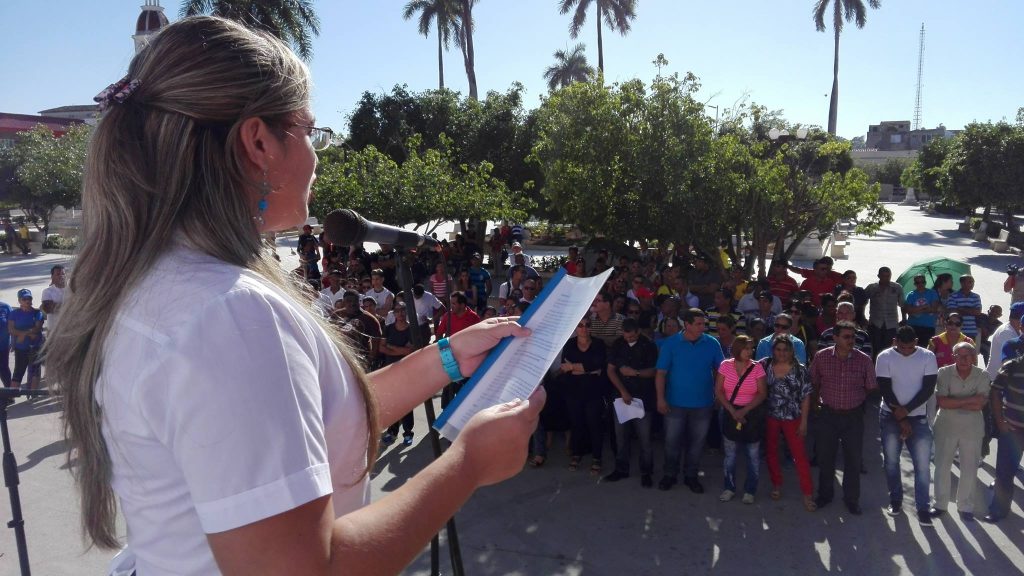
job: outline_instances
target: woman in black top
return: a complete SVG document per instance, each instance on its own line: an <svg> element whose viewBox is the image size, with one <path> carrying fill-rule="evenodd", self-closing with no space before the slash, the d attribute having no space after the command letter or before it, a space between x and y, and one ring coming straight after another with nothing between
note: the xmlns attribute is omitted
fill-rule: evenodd
<svg viewBox="0 0 1024 576"><path fill-rule="evenodd" d="M591 322L589 318L583 318L577 326L575 336L569 340L563 348L560 369L563 376L566 403L568 408L572 434L572 453L569 469L575 471L589 442L592 457L591 474L599 475L602 469L601 462L603 440L601 419L605 405L604 397L605 379L603 371L607 363L606 347L603 341L590 337Z"/></svg>

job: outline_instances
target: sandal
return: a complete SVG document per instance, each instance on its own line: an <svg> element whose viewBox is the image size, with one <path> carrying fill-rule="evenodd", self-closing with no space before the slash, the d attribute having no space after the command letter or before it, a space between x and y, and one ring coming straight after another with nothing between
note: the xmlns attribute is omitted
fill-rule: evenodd
<svg viewBox="0 0 1024 576"><path fill-rule="evenodd" d="M803 501L805 509L809 512L813 512L817 510L817 505L814 500L812 496L804 496Z"/></svg>
<svg viewBox="0 0 1024 576"><path fill-rule="evenodd" d="M602 466L600 460L594 460L591 465L590 470L591 475L599 475L602 471Z"/></svg>
<svg viewBox="0 0 1024 576"><path fill-rule="evenodd" d="M529 461L529 465L533 468L538 468L543 466L546 460L546 458L542 456L535 456Z"/></svg>
<svg viewBox="0 0 1024 576"><path fill-rule="evenodd" d="M570 460L568 469L573 472L577 471L579 466L580 460L581 458L577 456L573 456Z"/></svg>
<svg viewBox="0 0 1024 576"><path fill-rule="evenodd" d="M782 496L780 488L773 488L771 492L770 491L770 496L771 500L776 500L774 501L780 500Z"/></svg>

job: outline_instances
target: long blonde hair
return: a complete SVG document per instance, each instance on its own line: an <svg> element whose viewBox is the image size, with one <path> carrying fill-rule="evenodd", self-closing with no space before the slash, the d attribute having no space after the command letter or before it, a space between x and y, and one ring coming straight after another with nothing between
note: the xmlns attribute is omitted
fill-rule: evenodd
<svg viewBox="0 0 1024 576"><path fill-rule="evenodd" d="M81 496L83 531L96 546L109 549L120 546L115 534L116 502L111 485L111 462L102 433L102 411L95 398L95 387L103 369L104 346L121 303L181 233L195 248L228 264L250 269L305 303L261 240L255 224L254 180L246 166L237 131L246 118L261 117L271 123L308 106L310 93L309 71L281 41L224 19L193 16L164 28L131 62L127 76L140 84L125 102L112 105L98 125L90 142L83 185L83 217L81 249L74 266L59 328L50 336L45 353L49 373L64 401L64 433L75 465L71 467ZM367 421L367 473L375 458L378 433L376 407L365 375L350 348L335 330L327 330L354 372L365 401Z"/></svg>

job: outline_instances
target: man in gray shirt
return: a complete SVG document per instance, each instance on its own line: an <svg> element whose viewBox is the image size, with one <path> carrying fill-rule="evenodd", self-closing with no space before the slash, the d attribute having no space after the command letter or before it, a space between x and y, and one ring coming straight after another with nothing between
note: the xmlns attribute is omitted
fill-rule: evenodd
<svg viewBox="0 0 1024 576"><path fill-rule="evenodd" d="M869 301L869 324L868 328L873 350L876 356L881 351L889 347L896 335L905 301L902 287L891 281L892 271L887 267L881 267L878 272L878 282L870 284L864 289Z"/></svg>

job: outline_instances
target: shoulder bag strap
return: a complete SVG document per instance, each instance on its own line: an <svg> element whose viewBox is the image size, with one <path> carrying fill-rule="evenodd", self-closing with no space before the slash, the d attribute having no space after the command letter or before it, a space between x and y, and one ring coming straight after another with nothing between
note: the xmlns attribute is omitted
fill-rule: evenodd
<svg viewBox="0 0 1024 576"><path fill-rule="evenodd" d="M733 404L740 388L742 384L746 377L747 377L754 367L755 363L753 361L746 371L742 374L737 383L733 391L729 400L730 404Z"/></svg>

